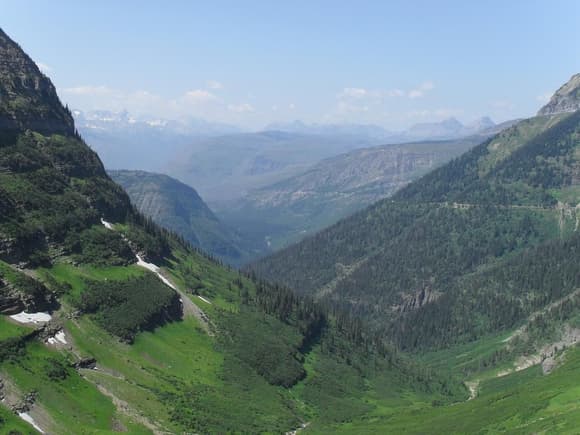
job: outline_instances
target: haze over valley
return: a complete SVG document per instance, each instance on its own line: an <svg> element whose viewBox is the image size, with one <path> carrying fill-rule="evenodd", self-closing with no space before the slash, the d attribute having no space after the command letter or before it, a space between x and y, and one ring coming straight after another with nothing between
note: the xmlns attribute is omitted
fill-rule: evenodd
<svg viewBox="0 0 580 435"><path fill-rule="evenodd" d="M578 2L474 4L452 0L433 2L231 2L158 4L122 2L3 2L0 26L0 434L179 434L190 433L371 434L578 433L580 418L580 60L571 54L580 36Z"/></svg>

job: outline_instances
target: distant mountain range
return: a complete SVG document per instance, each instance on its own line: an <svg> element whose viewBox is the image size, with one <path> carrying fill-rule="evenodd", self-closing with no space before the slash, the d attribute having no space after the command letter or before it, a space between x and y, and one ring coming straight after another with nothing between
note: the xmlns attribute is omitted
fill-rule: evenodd
<svg viewBox="0 0 580 435"><path fill-rule="evenodd" d="M236 134L193 140L179 152L173 155L168 164L163 168L164 172L196 188L212 207L219 203L224 203L241 198L254 189L269 185L300 173L323 159L356 149L378 144L378 140L365 137L318 135L276 131L263 131L265 132Z"/></svg>
<svg viewBox="0 0 580 435"><path fill-rule="evenodd" d="M115 112L100 110L83 112L79 110L73 110L73 114L77 128L89 145L98 152L106 167L113 169L129 169L158 170L180 149L196 139L242 132L239 128L225 124L208 122L203 120L193 119L186 121L181 121L153 118L136 117L126 112Z"/></svg>
<svg viewBox="0 0 580 435"><path fill-rule="evenodd" d="M295 133L321 135L336 135L366 137L382 141L382 143L400 143L415 140L445 140L480 134L489 134L498 126L489 117L485 116L465 125L453 117L437 122L421 123L415 124L405 130L396 132L387 130L377 125L369 124L308 124L298 120L288 123L273 123L266 126L264 130L274 130Z"/></svg>

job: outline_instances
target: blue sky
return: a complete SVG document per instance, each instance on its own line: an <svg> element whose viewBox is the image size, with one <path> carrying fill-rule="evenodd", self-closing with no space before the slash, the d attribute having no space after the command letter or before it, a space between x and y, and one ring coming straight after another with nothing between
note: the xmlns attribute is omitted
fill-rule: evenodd
<svg viewBox="0 0 580 435"><path fill-rule="evenodd" d="M272 121L286 121L375 123L391 129L400 129L417 122L436 121L453 115L465 123L485 114L497 121L532 115L550 94L573 74L580 71L580 1L558 1L324 1L114 1L101 0L97 2L0 0L0 26L42 66L57 86L62 99L74 108L121 110L167 118L196 117L237 124L249 128L258 128Z"/></svg>

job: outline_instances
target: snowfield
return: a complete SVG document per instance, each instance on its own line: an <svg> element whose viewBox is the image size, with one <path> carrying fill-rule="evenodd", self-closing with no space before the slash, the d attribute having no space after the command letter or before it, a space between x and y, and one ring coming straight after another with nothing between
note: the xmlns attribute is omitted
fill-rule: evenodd
<svg viewBox="0 0 580 435"><path fill-rule="evenodd" d="M27 413L26 412L24 413L18 413L19 417L34 427L37 431L41 433L45 433L36 423L32 417Z"/></svg>
<svg viewBox="0 0 580 435"><path fill-rule="evenodd" d="M52 318L50 314L42 312L36 313L26 313L24 310L23 312L10 316L10 318L20 323L26 324L30 323L37 324L49 322Z"/></svg>
<svg viewBox="0 0 580 435"><path fill-rule="evenodd" d="M65 345L69 343L66 340L66 336L64 332L65 331L59 331L53 337L49 337L46 341L50 344L56 345L58 343L64 344Z"/></svg>
<svg viewBox="0 0 580 435"><path fill-rule="evenodd" d="M158 276L160 280L166 284L168 286L175 290L177 290L177 288L166 278L159 272L161 268L152 263L148 263L143 260L140 256L141 255L136 254L136 257L138 261L137 263L138 265L147 269L153 272Z"/></svg>

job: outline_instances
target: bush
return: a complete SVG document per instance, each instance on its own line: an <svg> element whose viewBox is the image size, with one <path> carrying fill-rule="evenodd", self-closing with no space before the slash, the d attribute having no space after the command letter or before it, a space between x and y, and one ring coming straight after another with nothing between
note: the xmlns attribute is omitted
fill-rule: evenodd
<svg viewBox="0 0 580 435"><path fill-rule="evenodd" d="M168 321L175 320L181 317L181 306L177 293L162 283L155 275L148 273L143 276L122 281L87 281L78 308L87 313L93 313L97 322L106 330L126 341L131 342L139 331L146 329L151 329L161 325Z"/></svg>

